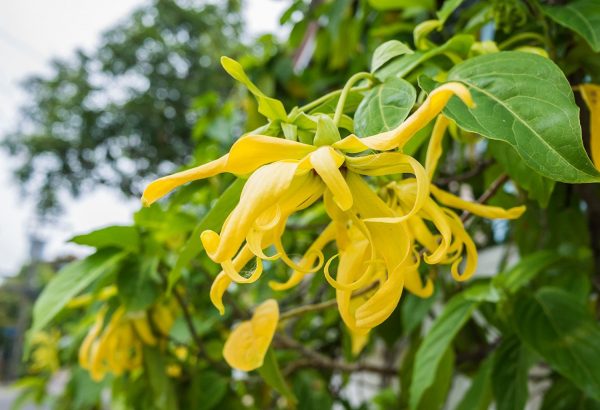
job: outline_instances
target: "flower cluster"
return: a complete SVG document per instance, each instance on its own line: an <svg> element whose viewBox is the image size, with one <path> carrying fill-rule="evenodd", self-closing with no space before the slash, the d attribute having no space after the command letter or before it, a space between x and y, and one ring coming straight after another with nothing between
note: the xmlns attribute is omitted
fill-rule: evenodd
<svg viewBox="0 0 600 410"><path fill-rule="evenodd" d="M106 306L97 313L94 325L90 329L79 349L79 363L81 367L89 371L93 380L98 381L102 380L109 371L117 377L127 371L132 371L142 367L143 351L143 345L154 346L158 344L159 340L155 335L150 325L146 312L128 313L122 305L107 318L108 309ZM174 319L168 307L157 304L151 311L152 323L161 335L168 335Z"/></svg>
<svg viewBox="0 0 600 410"><path fill-rule="evenodd" d="M467 202L432 185L431 178L442 152L441 143L449 121L440 113L452 96L457 96L469 107L473 105L469 91L461 83L447 83L432 91L420 107L395 129L365 138L350 135L342 139L335 135L316 139L313 145L263 135L247 135L236 141L225 156L196 168L158 179L147 186L142 199L147 206L182 184L226 172L248 177L237 205L225 221L219 233L208 230L201 234L202 243L209 257L223 268L215 280L210 293L213 304L223 313L222 295L232 283L246 284L254 282L262 276L264 260L281 260L291 268L292 274L285 283L270 282L273 290L287 290L300 283L307 274L323 270L325 280L335 288L340 316L355 338L363 340L370 330L387 319L398 304L404 288L422 298L431 295L434 286L430 279L423 281L419 273L421 258L429 265L449 264L455 280L466 280L473 274L477 259L476 249L460 219L450 208L463 209L489 218L517 218L524 210L524 206L507 210ZM276 302L270 301L258 308L252 321L244 323L234 330L225 347L225 356L230 365L247 371L259 367L276 329L278 314ZM280 241L288 219L294 213L309 207L322 198L331 221L298 262L289 257ZM429 145L425 167L401 150L411 137L436 117L436 122ZM376 177L410 175L387 185L378 193L368 183ZM326 261L322 250L334 241L338 252ZM255 269L247 275L240 273L253 258ZM337 259L337 274L332 272L332 262ZM462 256L466 254L464 270L460 272ZM352 297L361 289L360 297ZM276 252L267 256L268 249Z"/></svg>

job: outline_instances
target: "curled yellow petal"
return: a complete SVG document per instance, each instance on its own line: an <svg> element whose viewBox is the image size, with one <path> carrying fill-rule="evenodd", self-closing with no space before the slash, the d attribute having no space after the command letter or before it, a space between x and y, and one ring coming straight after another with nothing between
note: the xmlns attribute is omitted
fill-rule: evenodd
<svg viewBox="0 0 600 410"><path fill-rule="evenodd" d="M465 210L473 214L490 219L515 219L521 216L525 212L526 208L525 206L521 206L505 209L499 207L480 204L467 201L446 191L440 189L432 185L430 189L436 199L443 204L449 207Z"/></svg>
<svg viewBox="0 0 600 410"><path fill-rule="evenodd" d="M371 149L381 151L385 151L397 148L402 148L407 141L418 131L426 125L441 112L453 95L457 96L469 107L473 107L474 105L470 92L463 84L456 82L451 82L442 85L431 92L422 105L402 123L395 129L372 136L361 138L351 135L332 145L334 147L343 151L356 153Z"/></svg>
<svg viewBox="0 0 600 410"><path fill-rule="evenodd" d="M279 201L286 193L295 175L297 168L297 163L291 162L276 162L261 167L252 174L246 183L242 191L239 202L224 223L220 235L210 231L203 232L201 236L202 243L210 258L214 261L220 263L231 260L238 251L250 230L261 215Z"/></svg>
<svg viewBox="0 0 600 410"><path fill-rule="evenodd" d="M249 371L254 370L262 366L264 358L274 335L279 319L279 310L277 302L273 299L269 299L258 306L250 320L242 322L232 332L225 343L223 351L223 355L228 364L233 368L244 371Z"/></svg>
<svg viewBox="0 0 600 410"><path fill-rule="evenodd" d="M310 155L310 161L315 170L323 180L327 187L332 193L334 199L340 208L344 211L350 208L353 202L352 194L339 169L344 161L344 157L329 146L324 146L319 148Z"/></svg>
<svg viewBox="0 0 600 410"><path fill-rule="evenodd" d="M299 284L306 274L319 258L323 258L322 249L329 243L335 239L337 229L334 223L330 223L317 238L309 248L298 264L304 269L300 270L294 270L288 280L283 283L272 281L269 282L269 286L274 290L280 291L287 290Z"/></svg>
<svg viewBox="0 0 600 410"><path fill-rule="evenodd" d="M401 216L392 215L388 216L381 215L363 219L367 222L398 223L408 220L420 210L429 196L429 191L430 181L424 169L418 161L407 155L400 153L385 152L383 153L347 159L348 169L360 174L374 176L388 175L399 173L411 173L415 175L416 196L412 207L409 212Z"/></svg>
<svg viewBox="0 0 600 410"><path fill-rule="evenodd" d="M229 285L233 282L229 275L223 271L221 271L214 280L210 290L210 300L220 313L223 316L225 309L222 300L223 296ZM248 247L243 247L239 254L233 259L233 268L237 271L239 271L255 256Z"/></svg>

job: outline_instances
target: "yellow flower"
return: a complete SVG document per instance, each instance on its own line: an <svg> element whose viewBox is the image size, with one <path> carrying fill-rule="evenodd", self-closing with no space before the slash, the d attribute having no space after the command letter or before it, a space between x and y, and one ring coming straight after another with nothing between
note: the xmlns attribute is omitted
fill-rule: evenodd
<svg viewBox="0 0 600 410"><path fill-rule="evenodd" d="M109 371L117 377L127 371L132 371L142 367L143 345L154 346L159 342L152 330L145 312L127 313L123 307L119 307L107 320L107 308L103 307L97 314L95 322L84 339L79 350L79 363L81 367L88 370L93 380L98 381L102 380ZM172 315L165 313L166 306L157 305L152 311L153 322L162 334L167 334L173 322Z"/></svg>
<svg viewBox="0 0 600 410"><path fill-rule="evenodd" d="M233 329L225 344L223 351L224 358L231 367L244 371L250 371L261 367L265 356L275 332L279 318L279 310L277 302L270 298L257 307L251 319L243 322Z"/></svg>
<svg viewBox="0 0 600 410"><path fill-rule="evenodd" d="M356 157L347 155L370 150L387 151L402 147L414 134L437 115L453 95L458 95L467 105L472 106L470 94L464 86L458 83L448 83L434 90L419 108L396 129L361 139L353 135L337 141L332 137L330 145L311 145L279 138L257 135L245 136L236 141L225 156L201 166L156 180L146 188L142 200L145 205L149 205L178 186L191 181L210 177L225 172L249 176L237 205L226 220L219 233L208 230L201 234L202 244L210 258L221 265L223 271L216 278L211 291L211 298L216 307L223 313L221 297L231 282L251 283L259 279L262 273L262 260L280 259L294 270L287 284L272 284L276 289L294 285L303 274L319 270L324 262L322 247L333 238L330 232L297 263L288 256L280 240L290 215L311 205L325 194L342 213L351 210L358 198L353 189L361 175L378 176L405 173L413 174L419 188L411 210L404 218L415 214L429 195L429 180L422 166L413 158L398 152L386 152ZM254 270L245 276L239 273L252 258L256 259ZM273 246L276 251L275 255L265 255L264 250ZM383 216L373 213L374 220Z"/></svg>
<svg viewBox="0 0 600 410"><path fill-rule="evenodd" d="M596 168L600 169L600 85L594 84L582 84L576 87L580 92L589 110L590 120L590 150L592 159Z"/></svg>
<svg viewBox="0 0 600 410"><path fill-rule="evenodd" d="M38 332L33 335L31 339L31 344L33 348L31 356L32 363L30 367L32 371L39 372L47 370L52 373L58 370L60 366L58 351L58 346L60 338L59 332L55 330L48 332Z"/></svg>

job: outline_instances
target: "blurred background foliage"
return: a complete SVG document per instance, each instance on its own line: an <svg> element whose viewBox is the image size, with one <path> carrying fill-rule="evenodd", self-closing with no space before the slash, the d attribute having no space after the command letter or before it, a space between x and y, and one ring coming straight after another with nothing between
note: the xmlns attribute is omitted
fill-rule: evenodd
<svg viewBox="0 0 600 410"><path fill-rule="evenodd" d="M597 186L555 183L533 174L512 151L481 142L477 136L457 129L446 143L438 184L477 199L504 171L514 180L488 202L508 207L525 202L529 211L516 222L473 220L469 227L482 255L477 279L463 285L451 282L445 272L436 272L436 294L427 300L406 294L390 319L374 330L368 345L358 358L352 357L350 339L335 309L326 309L291 318L283 327L290 340L274 344L278 364L258 372L233 372L222 361L224 337L260 301L273 294L264 281L242 289L234 288L226 300L231 307L222 318L208 300L210 285L219 268L200 250L199 231L218 225L228 211L226 198L239 196L240 186L227 189L234 177L214 179L188 185L163 202L135 213L133 225L109 227L73 238L73 242L96 252L54 274L63 265L36 263L35 278L23 276L33 300L51 275L58 277L63 290L52 311L38 313L18 385L23 393L15 407L31 399L54 409L194 409L289 408L291 389L299 409L345 408L350 409L485 409L494 403L497 409L541 408L547 410L600 409L594 389L600 385L598 347L600 256L600 198ZM368 70L374 49L391 38L413 45L413 31L418 23L435 18L443 0L292 0L280 20L288 34L283 38L269 34L250 40L241 17L242 1L219 2L154 0L105 34L98 50L53 63L53 76L25 80L31 103L24 107L22 124L4 139L3 146L22 160L16 174L28 193L37 199L40 216L60 212L59 193L83 195L99 184L119 189L124 195L137 197L147 181L181 167L200 164L224 154L235 138L266 123L253 97L218 66L221 54L237 58L263 93L283 100L288 111L341 87L354 72ZM600 57L579 35L545 17L542 6L556 2L484 0L464 2L430 38L442 45L459 33L513 48L513 44L544 49L574 83L600 80ZM78 365L78 349L103 305L112 311L123 305L129 312L148 312L167 300L174 301L171 313L174 323L167 337L156 345L144 345L142 367L121 376L109 375L97 383ZM292 256L301 254L327 220L321 209L312 209L291 219L283 241ZM333 299L336 293L321 280L313 280L278 298L282 310ZM21 276L2 286L2 326L14 326L25 306L10 293ZM436 56L406 78L415 85L419 76L453 66L446 56ZM282 264L267 265L270 278L283 279L289 274ZM68 300L82 294L94 295L87 304L68 308ZM354 113L364 94L351 92L347 110ZM419 382L424 390L420 403L411 403L409 394ZM563 312L558 324L543 316L550 308ZM109 286L116 286L116 294L103 299L99 295ZM424 149L418 143L411 148L418 159L424 158ZM424 343L432 353L428 358L418 351ZM567 356L563 362L548 359L554 355ZM584 139L587 145L590 131L584 125ZM414 363L428 364L416 372Z"/></svg>

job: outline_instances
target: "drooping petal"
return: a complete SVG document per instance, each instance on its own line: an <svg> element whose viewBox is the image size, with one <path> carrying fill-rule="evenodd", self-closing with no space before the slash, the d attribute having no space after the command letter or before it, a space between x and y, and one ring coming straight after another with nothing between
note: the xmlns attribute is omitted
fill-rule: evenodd
<svg viewBox="0 0 600 410"><path fill-rule="evenodd" d="M451 82L440 86L431 92L422 105L402 123L395 129L372 136L361 138L351 135L332 145L335 148L347 152L356 153L371 149L379 151L386 151L398 148L402 148L407 141L417 132L424 127L441 112L453 95L458 96L467 106L471 107L474 105L469 91L463 84L456 82Z"/></svg>
<svg viewBox="0 0 600 410"><path fill-rule="evenodd" d="M525 212L526 208L525 206L519 206L508 209L475 203L464 200L459 197L431 185L431 191L435 198L441 203L449 207L465 210L473 214L490 219L515 219L521 216Z"/></svg>
<svg viewBox="0 0 600 410"><path fill-rule="evenodd" d="M251 320L243 322L234 329L225 343L223 351L223 355L228 364L233 368L244 371L250 371L261 367L264 359L273 337L279 320L279 310L277 302L273 299L269 299L258 306L253 315Z"/></svg>
<svg viewBox="0 0 600 410"><path fill-rule="evenodd" d="M442 154L442 141L449 123L448 118L442 114L440 114L437 119L433 129L431 137L428 146L426 155L425 168L430 181L433 177L439 160Z"/></svg>
<svg viewBox="0 0 600 410"><path fill-rule="evenodd" d="M310 161L315 170L332 193L335 201L343 211L348 210L352 205L353 201L352 194L341 173L339 167L344 163L344 156L338 153L329 146L324 146L319 148L310 155Z"/></svg>
<svg viewBox="0 0 600 410"><path fill-rule="evenodd" d="M276 161L287 160L299 160L314 150L313 146L285 139L259 135L249 135L241 138L234 143L229 153L218 159L191 169L160 178L154 181L147 186L143 194L142 199L144 206L148 206L179 186L189 182L210 177L218 174L227 172L242 175L250 173L262 166Z"/></svg>
<svg viewBox="0 0 600 410"><path fill-rule="evenodd" d="M231 277L223 271L221 271L214 280L210 290L210 300L220 313L222 316L225 311L222 299L224 294L232 281ZM233 267L236 271L240 271L255 255L246 247L243 247L239 254L233 259Z"/></svg>
<svg viewBox="0 0 600 410"><path fill-rule="evenodd" d="M143 206L149 206L153 203L167 194L177 187L189 182L214 176L221 173L226 172L228 160L228 154L215 160L191 169L180 172L160 178L150 183L145 189L142 196L142 202Z"/></svg>
<svg viewBox="0 0 600 410"><path fill-rule="evenodd" d="M463 244L466 255L466 259L464 268L462 273L458 270L462 261L462 257L455 260L451 267L451 273L454 279L458 281L464 281L469 279L475 272L477 265L478 258L477 249L472 239L465 229L459 217L449 210L444 210L448 216L448 220L451 225L454 237Z"/></svg>
<svg viewBox="0 0 600 410"><path fill-rule="evenodd" d="M237 252L250 230L261 215L280 200L292 182L297 168L297 163L291 162L276 162L264 166L255 171L247 181L242 191L238 205L233 210L223 225L220 235L212 231L204 231L201 235L202 243L210 258L218 264L232 259Z"/></svg>

